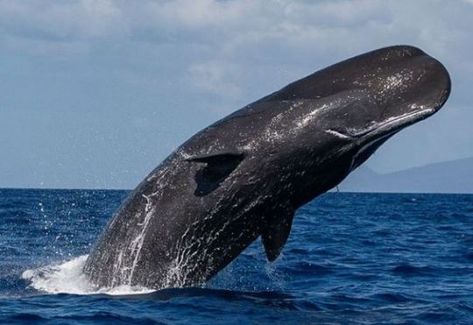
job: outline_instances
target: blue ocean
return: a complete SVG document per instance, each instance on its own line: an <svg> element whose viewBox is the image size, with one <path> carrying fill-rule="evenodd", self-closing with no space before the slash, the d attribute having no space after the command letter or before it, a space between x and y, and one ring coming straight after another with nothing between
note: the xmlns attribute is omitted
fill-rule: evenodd
<svg viewBox="0 0 473 325"><path fill-rule="evenodd" d="M280 258L274 263L267 263L261 244L258 240L230 265L203 287L166 289L160 291L123 289L109 292L92 292L81 270L88 253L111 216L128 192L108 190L42 190L0 189L0 323L91 324L105 323L120 324L210 324L280 323L285 324L473 324L473 195L327 193L298 210L290 238Z"/></svg>

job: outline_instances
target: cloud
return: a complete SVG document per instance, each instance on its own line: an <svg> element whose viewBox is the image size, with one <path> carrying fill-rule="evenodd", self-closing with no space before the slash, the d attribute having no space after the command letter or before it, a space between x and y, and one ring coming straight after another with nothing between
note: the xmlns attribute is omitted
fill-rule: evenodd
<svg viewBox="0 0 473 325"><path fill-rule="evenodd" d="M235 98L241 95L242 91L241 87L231 79L236 79L238 75L238 68L221 62L209 61L211 62L200 63L190 66L189 71L189 80L192 86L198 89L220 96L222 95Z"/></svg>
<svg viewBox="0 0 473 325"><path fill-rule="evenodd" d="M142 163L144 153L164 157L172 147L212 121L295 80L348 57L380 47L397 44L408 44L418 46L445 64L452 75L454 89L446 109L433 118L393 139L370 163L380 170L395 169L463 156L473 155L473 129L464 121L472 121L470 86L473 82L473 47L470 34L473 29L473 2L469 0L447 2L438 0L323 0L313 1L271 0L265 1L243 0L148 0L136 1L114 0L0 0L0 88L6 95L0 101L0 120L8 121L6 110L31 110L53 125L59 111L70 119L61 123L75 126L77 138L93 118L111 126L107 130L122 147L113 161L122 161L121 152L134 151L136 141L143 143L135 160L130 156L120 170L135 170L136 164L150 168L150 162ZM43 139L67 151L70 161L81 161L82 157L66 150L71 141L57 144L58 135L50 128L43 128ZM23 143L7 150L32 150L27 140L34 132L25 127ZM107 157L101 158L98 150L89 156L90 166L106 166ZM35 128L33 120L20 120L20 112L15 115L17 126L23 124ZM158 138L161 145L148 144L147 138ZM120 122L135 121L133 130ZM2 131L6 139L10 123L6 123ZM89 136L87 144L94 145L95 137ZM45 160L55 157L54 152L49 152ZM34 158L30 166L25 163L25 168L34 169ZM144 173L137 168L137 179ZM13 162L3 170L15 167ZM81 117L85 113L90 114L87 119Z"/></svg>
<svg viewBox="0 0 473 325"><path fill-rule="evenodd" d="M92 38L100 38L107 37L119 31L124 32L120 29L123 18L120 10L112 0L100 0L96 1L88 0L59 2L50 0L40 1L24 1L4 0L0 2L0 23L4 32L30 39L39 39L61 41L65 41Z"/></svg>
<svg viewBox="0 0 473 325"><path fill-rule="evenodd" d="M23 43L27 41L49 43L46 48L65 46L61 43L82 44L85 48L106 46L111 42L133 44L140 42L180 44L184 50L192 42L207 48L209 53L205 53L205 62L242 61L256 60L253 48L277 50L292 56L310 56L315 60L327 61L327 55L345 56L363 51L373 46L407 42L421 45L444 55L453 47L467 47L468 27L472 27L470 16L471 10L466 1L447 6L441 1L434 0L406 1L337 0L333 1L300 1L278 0L260 2L247 0L233 1L196 0L156 1L85 0L69 1L35 0L25 1L3 0L0 4L0 32L3 36L20 39ZM258 55L279 59L278 54L270 51ZM203 58L196 56L197 61Z"/></svg>
<svg viewBox="0 0 473 325"><path fill-rule="evenodd" d="M433 0L410 1L406 0L373 1L369 0L297 1L282 0L262 1L242 0L238 1L194 0L161 1L81 0L58 1L48 0L32 0L26 1L0 0L0 49L11 54L42 56L64 60L80 58L99 54L112 60L128 60L121 68L130 69L129 58L136 56L133 68L142 65L151 71L170 71L189 81L186 85L199 92L219 96L230 101L239 96L251 98L341 59L378 47L406 43L419 46L447 64L462 88L460 93L467 93L466 82L473 71L473 65L469 56L473 48L470 41L470 32L473 28L471 1L452 2L447 7L443 1ZM458 100L465 102L468 98L459 95ZM143 57L150 58L145 61L139 62Z"/></svg>

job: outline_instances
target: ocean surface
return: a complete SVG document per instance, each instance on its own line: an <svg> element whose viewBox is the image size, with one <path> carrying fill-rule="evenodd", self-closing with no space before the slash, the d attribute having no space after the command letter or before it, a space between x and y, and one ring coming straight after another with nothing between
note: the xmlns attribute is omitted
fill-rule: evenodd
<svg viewBox="0 0 473 325"><path fill-rule="evenodd" d="M88 253L113 212L127 195L127 191L63 190L22 190L0 189L0 323L95 324L100 323L123 324L173 323L182 324L244 324L248 323L319 324L430 324L434 323L457 324L473 324L473 195L409 194L371 194L327 193L298 210L290 238L280 258L275 263L267 263L259 239L229 266L203 287L154 291L132 288L119 288L110 292L93 292L80 271Z"/></svg>

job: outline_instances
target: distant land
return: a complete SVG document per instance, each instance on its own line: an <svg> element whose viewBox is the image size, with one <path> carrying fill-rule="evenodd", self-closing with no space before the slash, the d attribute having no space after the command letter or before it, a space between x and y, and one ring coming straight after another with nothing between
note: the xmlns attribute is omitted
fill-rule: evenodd
<svg viewBox="0 0 473 325"><path fill-rule="evenodd" d="M407 192L416 193L420 192L425 193L473 193L473 157L465 159L436 163L404 170L396 172L384 174L377 173L367 167L361 167L348 176L339 186L339 190L343 192L396 192L400 193Z"/></svg>

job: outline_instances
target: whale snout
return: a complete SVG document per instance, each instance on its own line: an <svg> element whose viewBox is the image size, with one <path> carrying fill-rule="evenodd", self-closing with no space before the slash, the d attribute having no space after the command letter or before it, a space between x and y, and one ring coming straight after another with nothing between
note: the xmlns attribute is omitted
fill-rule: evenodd
<svg viewBox="0 0 473 325"><path fill-rule="evenodd" d="M389 107L397 107L405 113L426 108L432 109L435 112L439 110L448 98L451 87L451 82L449 74L445 67L438 61L418 49L417 55L404 59L400 65L397 61L392 63L385 74L380 77L383 79L378 85L379 91L379 101L386 104L388 114L389 112ZM395 111L391 113L395 116Z"/></svg>
<svg viewBox="0 0 473 325"><path fill-rule="evenodd" d="M450 93L451 83L449 74L444 66L438 61L419 49L408 46L400 46L378 51L379 55L373 52L372 62L364 62L371 65L372 76L363 80L363 87L367 97L364 104L358 105L364 109L354 111L352 121L358 125L347 129L348 135L354 138L366 137L370 141L377 137L383 137L388 134L393 134L403 128L426 118L434 114L444 105Z"/></svg>
<svg viewBox="0 0 473 325"><path fill-rule="evenodd" d="M449 96L451 88L451 82L449 74L444 66L437 60L419 50L415 52L417 55L410 58L405 61L403 66L396 72L386 75L384 80L381 84L382 89L379 94L380 97L378 102L382 111L376 130L369 130L381 135L390 132L397 131L407 126L429 117L438 111L444 104Z"/></svg>

